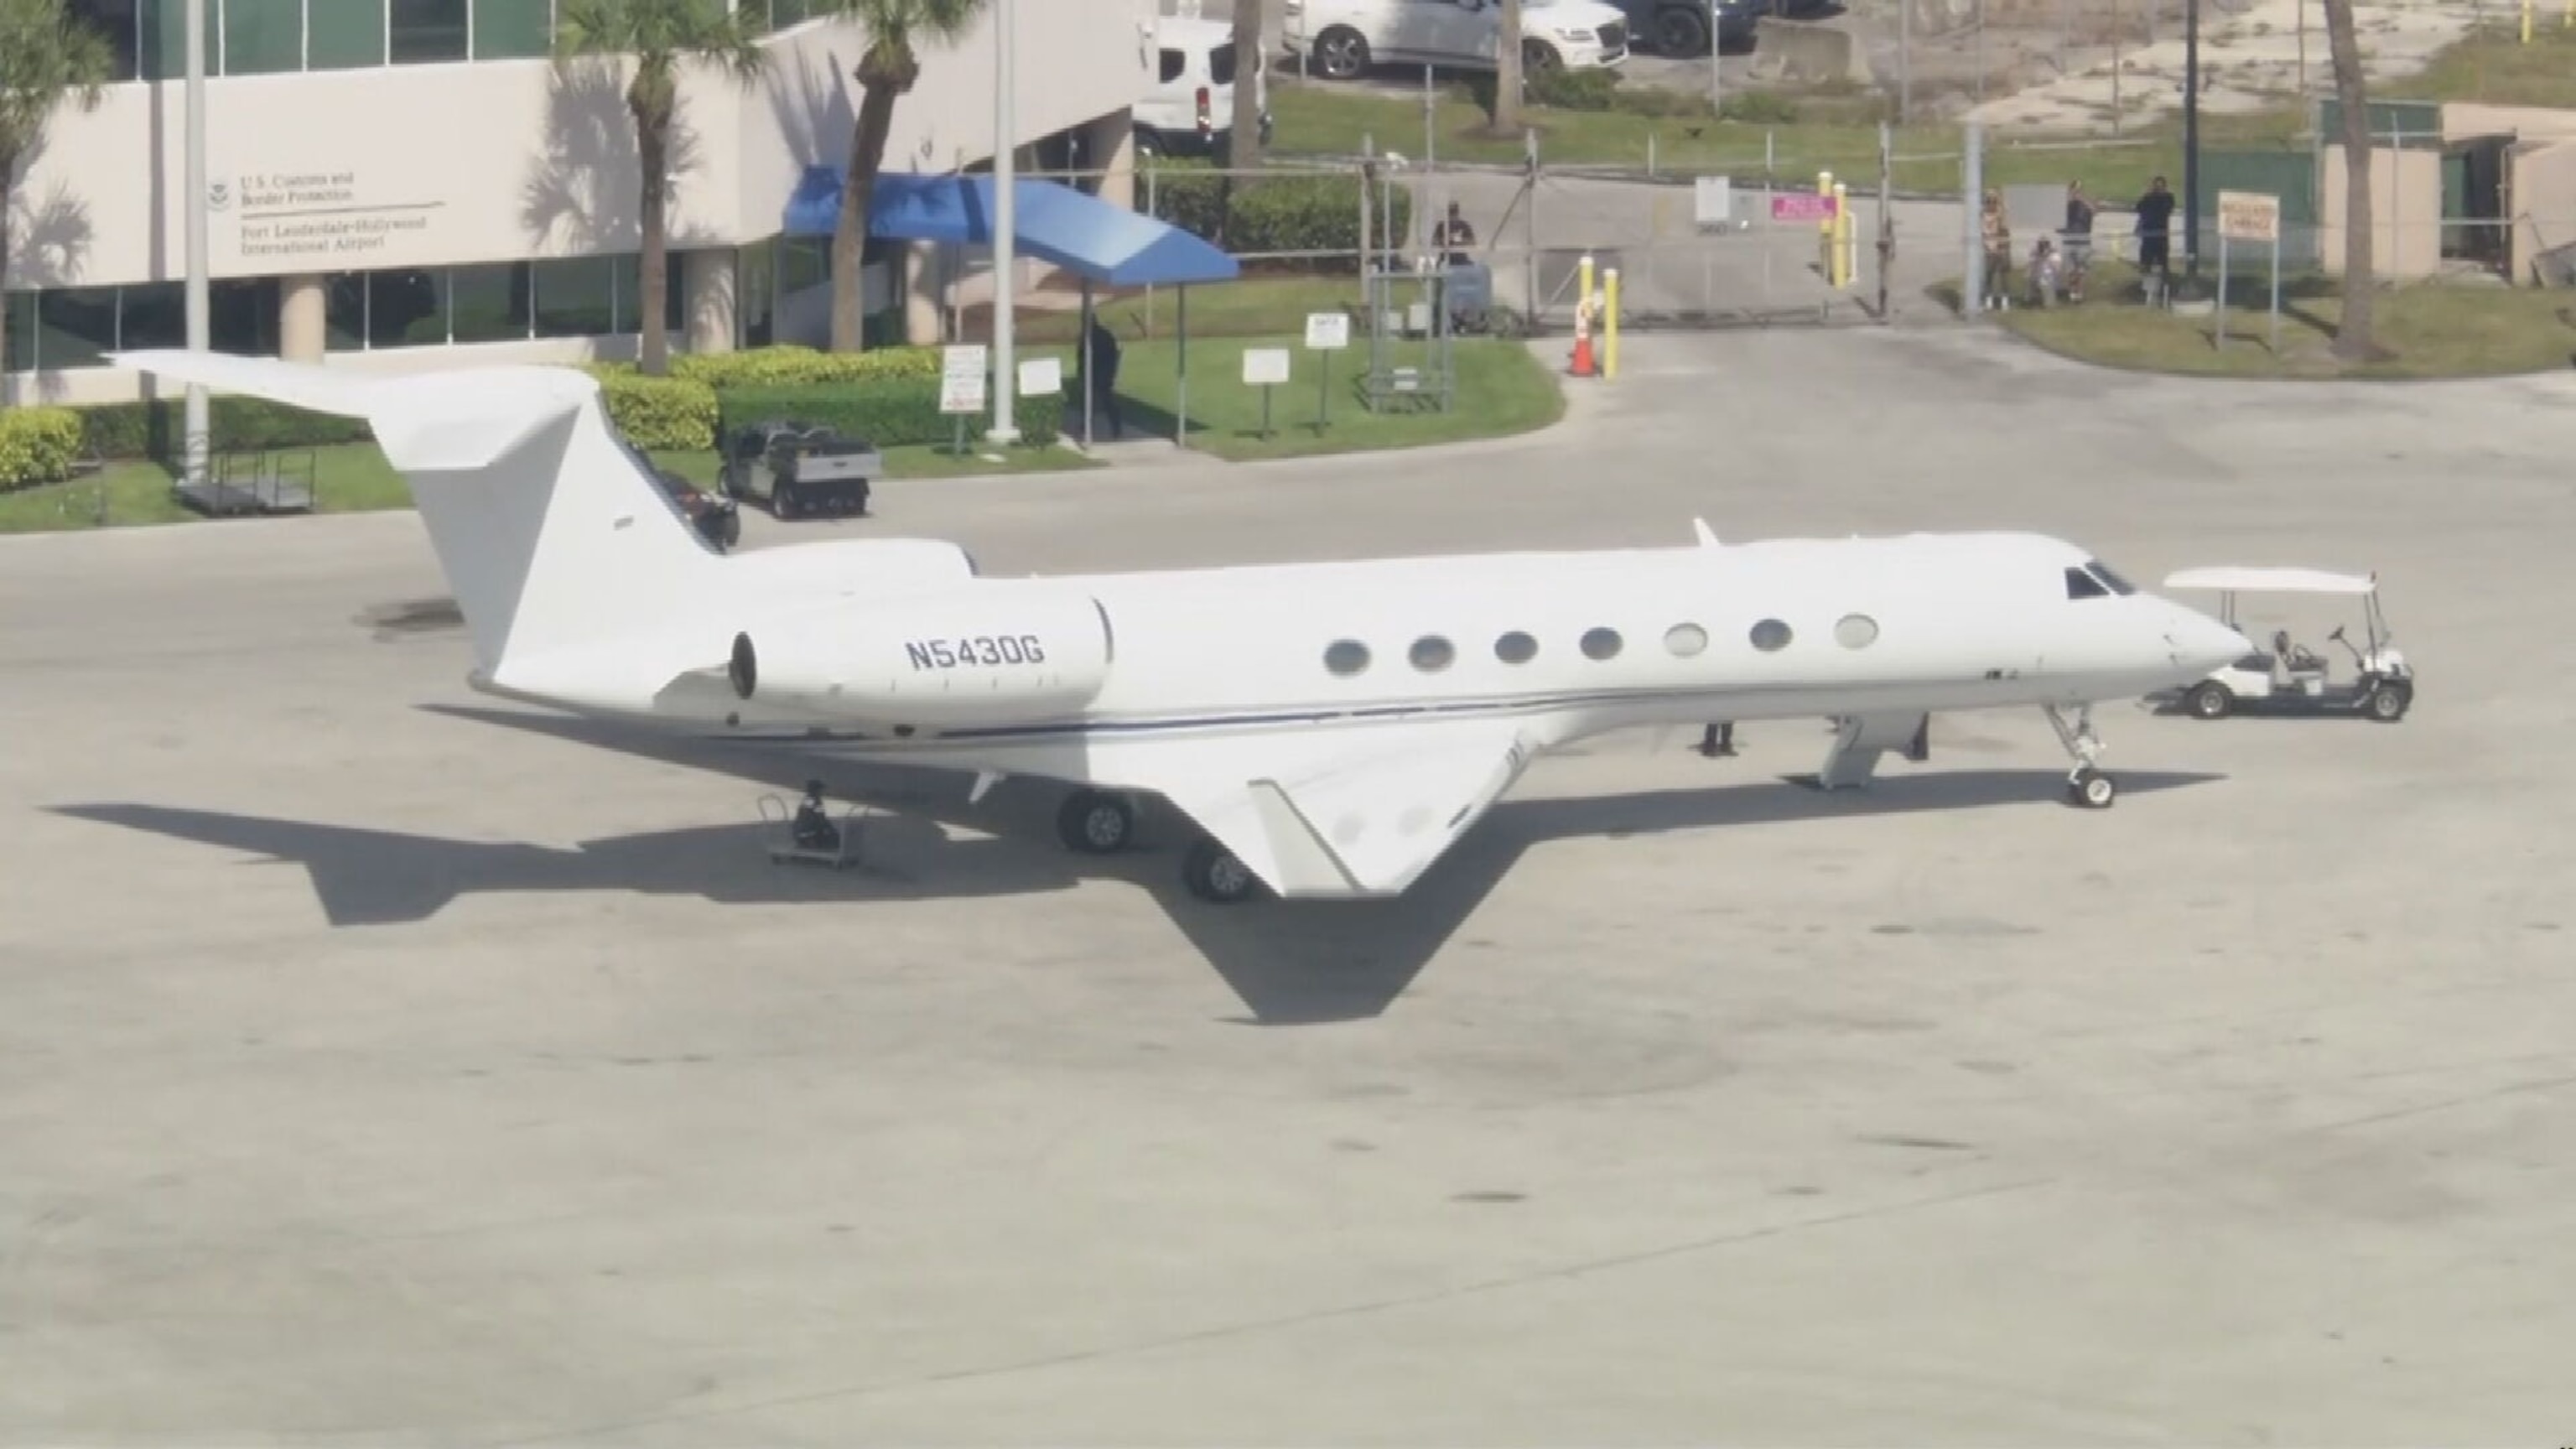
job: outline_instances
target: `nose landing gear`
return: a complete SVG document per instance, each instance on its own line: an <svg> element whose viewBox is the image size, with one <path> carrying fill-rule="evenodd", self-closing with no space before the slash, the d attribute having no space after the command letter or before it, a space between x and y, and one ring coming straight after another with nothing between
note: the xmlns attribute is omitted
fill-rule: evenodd
<svg viewBox="0 0 2576 1449"><path fill-rule="evenodd" d="M2078 706L2076 722L2070 726L2059 706L2042 706L2065 749L2078 763L2068 776L2068 794L2071 802L2084 808L2103 809L2113 805L2119 789L2113 777L2098 768L2098 759L2105 748L2093 729L2090 704Z"/></svg>

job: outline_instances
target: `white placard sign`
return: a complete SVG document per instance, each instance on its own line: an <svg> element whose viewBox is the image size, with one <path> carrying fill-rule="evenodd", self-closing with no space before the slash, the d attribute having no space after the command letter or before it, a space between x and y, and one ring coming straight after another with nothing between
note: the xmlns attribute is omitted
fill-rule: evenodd
<svg viewBox="0 0 2576 1449"><path fill-rule="evenodd" d="M958 345L944 347L941 395L942 414L977 413L987 407L986 390L987 348L982 345Z"/></svg>
<svg viewBox="0 0 2576 1449"><path fill-rule="evenodd" d="M1063 389L1061 359L1053 357L1040 357L1020 362L1018 390L1022 396L1043 396L1061 393Z"/></svg>
<svg viewBox="0 0 2576 1449"><path fill-rule="evenodd" d="M1305 346L1311 350L1338 350L1349 346L1350 320L1347 313L1335 311L1308 314L1306 321Z"/></svg>
<svg viewBox="0 0 2576 1449"><path fill-rule="evenodd" d="M1243 355L1243 383L1248 386L1282 385L1290 380L1291 355L1288 349L1248 349Z"/></svg>

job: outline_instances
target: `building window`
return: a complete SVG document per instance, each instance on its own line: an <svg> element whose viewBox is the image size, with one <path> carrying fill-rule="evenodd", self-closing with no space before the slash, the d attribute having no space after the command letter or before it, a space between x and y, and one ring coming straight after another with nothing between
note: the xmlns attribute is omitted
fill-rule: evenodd
<svg viewBox="0 0 2576 1449"><path fill-rule="evenodd" d="M1370 661L1370 654L1365 645L1353 640L1343 640L1332 644L1324 653L1324 663L1329 672L1342 677L1354 676L1366 669Z"/></svg>
<svg viewBox="0 0 2576 1449"><path fill-rule="evenodd" d="M221 0L220 65L216 63L210 32L209 71L229 75L262 74L300 71L304 64L305 0ZM218 7L209 2L207 8L210 30Z"/></svg>
<svg viewBox="0 0 2576 1449"><path fill-rule="evenodd" d="M1665 644L1669 652L1677 657L1686 658L1696 656L1705 650L1709 641L1705 630L1696 624L1682 623L1672 627L1665 636Z"/></svg>
<svg viewBox="0 0 2576 1449"><path fill-rule="evenodd" d="M1409 652L1409 660L1417 670L1428 673L1443 671L1454 661L1455 651L1449 640L1438 636L1426 636L1415 641Z"/></svg>
<svg viewBox="0 0 2576 1449"><path fill-rule="evenodd" d="M1580 647L1585 656L1596 661L1606 661L1616 656L1622 648L1622 639L1616 631L1602 626L1586 632L1581 638Z"/></svg>
<svg viewBox="0 0 2576 1449"><path fill-rule="evenodd" d="M138 78L146 81L185 78L187 66L185 0L141 0L138 11ZM221 34L212 5L208 7L205 40L207 69L210 74L218 72Z"/></svg>
<svg viewBox="0 0 2576 1449"><path fill-rule="evenodd" d="M1839 620L1835 629L1835 638L1843 647L1854 649L1864 648L1874 642L1878 635L1878 625L1867 615L1853 614Z"/></svg>
<svg viewBox="0 0 2576 1449"><path fill-rule="evenodd" d="M388 59L393 64L435 63L461 61L468 59L470 26L467 0L388 0Z"/></svg>
<svg viewBox="0 0 2576 1449"><path fill-rule="evenodd" d="M530 264L523 262L453 268L450 274L451 340L457 344L525 340L532 335Z"/></svg>
<svg viewBox="0 0 2576 1449"><path fill-rule="evenodd" d="M773 29L784 29L812 17L818 4L826 0L769 0L770 24ZM749 9L758 5L760 0L740 0L745 9Z"/></svg>
<svg viewBox="0 0 2576 1449"><path fill-rule="evenodd" d="M187 346L187 322L185 284L180 281L120 287L118 347L125 350L176 349Z"/></svg>
<svg viewBox="0 0 2576 1449"><path fill-rule="evenodd" d="M278 356L281 350L279 326L282 288L276 277L210 282L208 291L210 347L217 352L256 356Z"/></svg>
<svg viewBox="0 0 2576 1449"><path fill-rule="evenodd" d="M641 254L626 254L613 259L616 277L616 312L610 332L618 334L640 334L642 329L641 282ZM666 253L664 300L664 325L675 337L685 334L685 297L683 252L671 251Z"/></svg>
<svg viewBox="0 0 2576 1449"><path fill-rule="evenodd" d="M777 275L778 297L786 298L813 287L829 283L832 276L832 238L780 237L777 246Z"/></svg>
<svg viewBox="0 0 2576 1449"><path fill-rule="evenodd" d="M1765 619L1754 625L1750 632L1750 641L1756 649L1766 652L1775 652L1785 647L1792 638L1791 630L1784 622L1774 619Z"/></svg>
<svg viewBox="0 0 2576 1449"><path fill-rule="evenodd" d="M86 22L101 32L108 41L112 55L109 78L113 82L131 81L139 78L142 34L138 0L71 0L66 11L72 18Z"/></svg>
<svg viewBox="0 0 2576 1449"><path fill-rule="evenodd" d="M0 374L35 372L39 365L36 359L37 294L32 292L0 294Z"/></svg>
<svg viewBox="0 0 2576 1449"><path fill-rule="evenodd" d="M351 3L347 0L327 0L311 6L306 67L315 71L383 66L387 56L386 17L383 5L372 3Z"/></svg>
<svg viewBox="0 0 2576 1449"><path fill-rule="evenodd" d="M1514 665L1525 663L1534 658L1538 648L1536 640L1529 634L1517 631L1502 634L1496 641L1495 650L1496 657L1503 662Z"/></svg>
<svg viewBox="0 0 2576 1449"><path fill-rule="evenodd" d="M616 333L618 280L617 259L602 257L537 261L533 265L535 335L541 338L578 338Z"/></svg>
<svg viewBox="0 0 2576 1449"><path fill-rule="evenodd" d="M335 352L363 350L367 346L369 274L352 272L331 275L326 282L326 350Z"/></svg>
<svg viewBox="0 0 2576 1449"><path fill-rule="evenodd" d="M479 60L502 59L541 59L550 56L554 19L554 0L473 0L471 41L474 58Z"/></svg>
<svg viewBox="0 0 2576 1449"><path fill-rule="evenodd" d="M375 272L367 274L365 328L368 348L377 349L446 344L450 339L449 275L443 270L407 269Z"/></svg>
<svg viewBox="0 0 2576 1449"><path fill-rule="evenodd" d="M115 287L48 291L37 294L35 340L37 366L50 371L102 366L104 354L118 349L118 296Z"/></svg>
<svg viewBox="0 0 2576 1449"><path fill-rule="evenodd" d="M747 32L755 35L767 32L773 28L773 19L770 0L733 0L733 11L741 27Z"/></svg>

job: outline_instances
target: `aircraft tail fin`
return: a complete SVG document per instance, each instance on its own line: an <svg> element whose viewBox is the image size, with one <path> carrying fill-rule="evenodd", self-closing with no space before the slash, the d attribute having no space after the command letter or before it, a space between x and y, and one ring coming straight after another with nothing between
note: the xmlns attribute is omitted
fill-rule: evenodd
<svg viewBox="0 0 2576 1449"><path fill-rule="evenodd" d="M686 606L695 580L720 559L609 423L596 379L566 367L508 366L377 377L305 363L179 350L113 353L112 362L164 377L334 415L363 419L413 496L486 674L506 682L514 662L648 628Z"/></svg>

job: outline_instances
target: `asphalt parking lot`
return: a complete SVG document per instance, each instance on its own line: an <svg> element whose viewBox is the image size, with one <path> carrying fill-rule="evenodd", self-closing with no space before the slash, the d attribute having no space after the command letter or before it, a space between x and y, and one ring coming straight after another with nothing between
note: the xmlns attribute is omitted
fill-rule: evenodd
<svg viewBox="0 0 2576 1449"><path fill-rule="evenodd" d="M1724 537L2026 526L2084 542L2136 579L2230 561L2378 571L2424 693L2405 723L2189 721L2114 705L2098 719L2128 793L2107 813L2062 804L2063 757L2037 715L1941 717L1928 764L1891 763L1867 795L1820 797L1781 781L1823 758L1823 725L1749 728L1727 762L1642 734L1548 761L1409 897L1387 905L1195 909L1178 888L1176 838L1101 868L1052 844L1043 792L1010 784L970 811L959 780L875 781L920 812L877 829L870 868L835 877L768 866L754 798L801 773L775 760L680 761L476 696L417 521L396 515L0 540L0 1362L0 1440L16 1443L1569 1443L2562 1442L2576 1216L2571 766L2550 732L2576 718L2562 647L2576 379L2412 387L2225 387L2074 370L1992 337L1935 329L1638 337L1617 385L1588 385L1559 431L1437 455L886 486L871 520L752 528L752 546L840 531L957 537L994 573L1498 547L1682 543L1698 514Z"/></svg>

